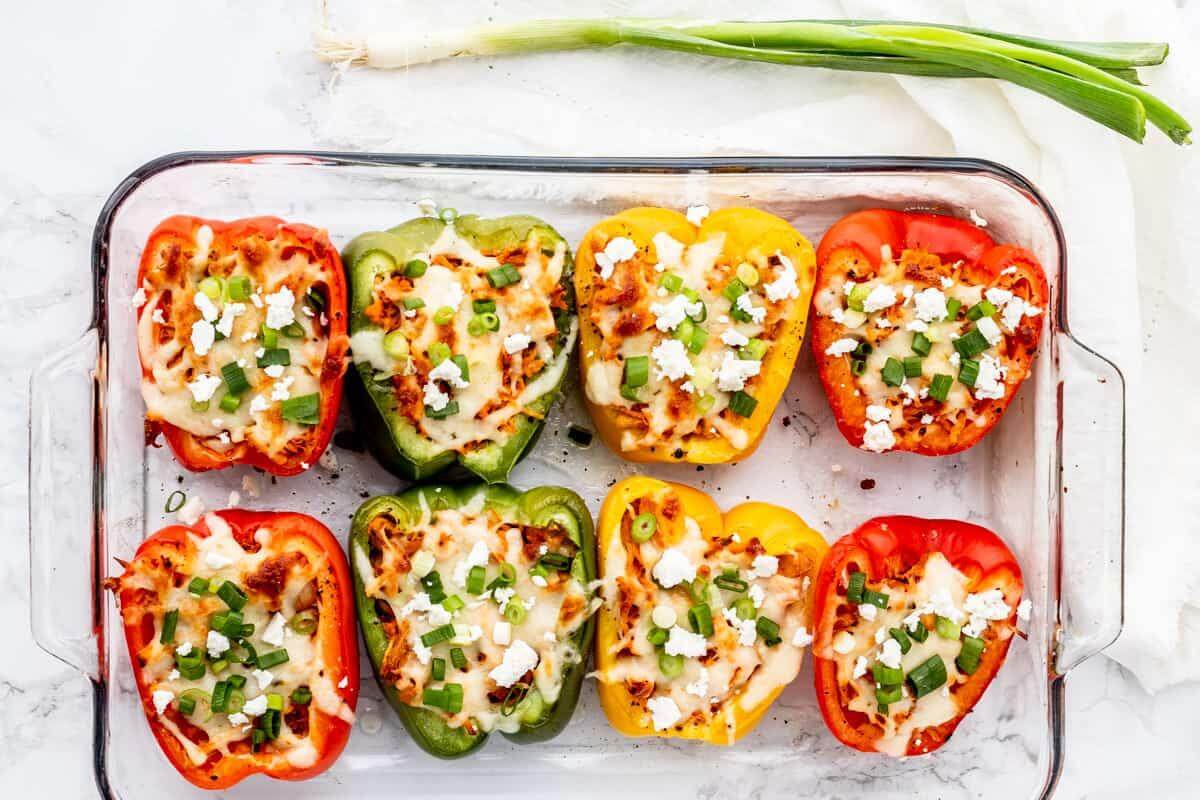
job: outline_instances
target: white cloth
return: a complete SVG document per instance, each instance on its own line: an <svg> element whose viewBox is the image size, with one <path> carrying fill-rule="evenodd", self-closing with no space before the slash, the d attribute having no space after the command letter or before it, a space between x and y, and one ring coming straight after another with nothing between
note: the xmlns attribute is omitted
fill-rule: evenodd
<svg viewBox="0 0 1200 800"><path fill-rule="evenodd" d="M957 81L840 73L702 59L676 54L625 51L543 55L416 67L407 74L350 71L333 82L320 122L320 137L351 148L546 155L851 154L958 155L985 157L1010 165L1034 181L1057 209L1068 235L1071 276L1069 304L1074 333L1118 363L1128 383L1127 611L1125 633L1109 654L1133 671L1149 690L1200 675L1200 545L1194 532L1200 517L1200 416L1189 411L1200 381L1190 350L1200 339L1200 269L1191 263L1200 249L1200 145L1179 149L1154 129L1141 147L1029 91L993 81ZM1177 9L1169 2L1044 3L1039 0L964 1L906 0L849 0L803 5L785 2L576 2L569 15L671 15L718 18L854 17L941 21L1062 38L1165 40L1173 46L1168 66L1144 70L1150 87L1200 125L1200 94L1187 77L1200 74L1200 7ZM333 4L331 24L346 31L435 29L449 22L435 5ZM450 24L535 18L568 11L544 2L461 1Z"/></svg>

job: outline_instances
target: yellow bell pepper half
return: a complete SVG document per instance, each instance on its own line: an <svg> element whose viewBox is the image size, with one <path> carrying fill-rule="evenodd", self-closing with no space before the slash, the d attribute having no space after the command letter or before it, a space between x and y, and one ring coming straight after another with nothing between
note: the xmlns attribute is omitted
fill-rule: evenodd
<svg viewBox="0 0 1200 800"><path fill-rule="evenodd" d="M596 430L609 448L630 462L686 462L702 464L724 463L748 457L756 448L789 381L802 341L815 278L815 254L809 242L783 219L754 208L725 208L712 213L698 227L677 211L652 207L639 207L623 211L597 224L584 238L577 252L575 285L581 325L580 359L585 399ZM724 233L724 242L712 271L703 277L716 297L716 306L707 310L707 319L683 322L684 328L711 328L714 322L728 316L730 301L722 293L735 276L738 265L765 266L776 253L787 257L795 268L797 296L768 304L757 285L756 305L769 305L770 342L758 375L747 383L746 390L757 402L748 416L739 416L731 409L722 411L721 435L712 435L712 425L703 424L694 432L650 444L622 448L623 434L636 423L627 404L596 404L588 391L589 373L606 354L604 337L592 312L605 303L595 303L598 292L630 291L625 284L615 288L600 278L596 258L613 238L626 237L638 247L634 258L650 286L627 304L625 297L615 303L610 293L607 301L627 310L631 326L654 332L656 319L647 310L649 303L664 301L663 292L653 286L662 273L650 265L660 262L654 237L661 232L687 247ZM691 360L719 360L725 345L717 335L709 335L705 357L692 350ZM704 388L695 380L696 392L680 399L695 415Z"/></svg>
<svg viewBox="0 0 1200 800"><path fill-rule="evenodd" d="M607 496L600 511L598 537L600 578L608 582L613 569L625 565L625 547L633 543L625 520L643 497L663 504L673 495L681 513L672 521L660 519L661 546L668 547L683 535L685 517L691 517L708 540L722 540L726 552L740 552L759 543L766 554L780 557L792 574L813 579L828 548L824 538L796 514L784 508L761 502L745 502L724 513L708 495L692 487L638 475L617 483ZM750 708L742 708L740 691L727 699L718 712L703 720L691 716L669 729L656 732L644 698L633 695L624 681L606 680L606 674L617 665L620 633L618 615L611 597L598 614L595 659L600 679L598 688L601 704L612 727L629 737L655 736L698 740L716 744L732 744L754 728L785 687L779 686ZM812 605L811 587L805 599L806 614ZM651 608L640 608L640 614L649 615ZM811 619L804 624L811 630Z"/></svg>

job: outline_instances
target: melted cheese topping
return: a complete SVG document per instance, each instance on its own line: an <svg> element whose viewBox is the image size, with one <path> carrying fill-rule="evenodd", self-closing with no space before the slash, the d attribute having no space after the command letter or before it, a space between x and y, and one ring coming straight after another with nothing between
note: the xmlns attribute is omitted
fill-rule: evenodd
<svg viewBox="0 0 1200 800"><path fill-rule="evenodd" d="M328 342L328 320L305 301L308 291L326 282L325 264L281 234L271 241L255 235L227 249L214 244L211 227L199 226L191 243L176 238L161 246L143 279L146 302L138 319L138 348L143 369L142 390L149 420L162 420L200 438L205 446L221 454L244 442L277 460L306 451L313 427L282 418L282 400L319 393ZM290 365L260 369L257 358L265 352L261 327L269 321L282 328L291 322L294 338L279 333L275 347L288 350ZM249 386L235 410L219 407L229 388L222 378L222 368L233 363L241 367ZM251 297L234 302L223 287L214 300L199 290L201 281L211 277L225 282L250 279Z"/></svg>
<svg viewBox="0 0 1200 800"><path fill-rule="evenodd" d="M884 731L874 744L879 751L895 756L906 755L911 738L920 736L921 730L946 723L961 714L955 691L970 678L957 667L956 660L964 645L960 638L942 638L934 629L936 616L945 616L956 624L966 623L971 633L989 642L1011 636L1011 610L1006 605L1002 621L966 613L982 595L969 595L969 579L940 553L932 553L908 574L867 587L888 595L887 608L868 613L869 619L858 610L853 624L839 629L834 638L833 656L837 670L837 679L849 709L865 714ZM887 705L885 713L880 710L871 666L878 661L885 647L896 649L888 632L891 628L911 628L922 623L930 630L924 643L911 639L911 649L900 656L899 666L906 675L932 657L939 657L946 668L947 684L917 699L910 684L903 685L901 700Z"/></svg>
<svg viewBox="0 0 1200 800"><path fill-rule="evenodd" d="M959 264L944 264L926 252L906 251L895 261L886 247L878 271L866 281L856 282L844 274L833 274L813 298L817 313L838 322L838 336L825 353L862 362L862 373L855 378L855 386L869 404L862 448L881 452L895 446L894 430L938 424L954 429L968 424L985 425L991 421L986 409L1024 379L1027 366L1011 356L1017 349L1009 341L1020 329L1025 319L1037 317L1043 310L1028 304L1018 291L1016 273L1001 274L989 285L971 283ZM912 347L918 333L930 340L929 354L920 358L920 374L890 383L883 378L889 361L902 366L904 359L920 355ZM954 341L976 329L986 334L987 348L967 360L956 350ZM953 379L944 402L930 396L930 387L937 374ZM995 307L993 314L973 322L966 314L983 300ZM959 377L964 360L976 363L979 375L970 386ZM864 341L873 348L865 358L852 350ZM955 300L961 308L952 318L947 315L947 303Z"/></svg>
<svg viewBox="0 0 1200 800"><path fill-rule="evenodd" d="M661 730L685 724L706 724L723 715L729 744L737 737L737 712L747 715L796 677L808 642L808 576L789 575L784 558L764 557L758 540L707 539L694 519L672 511L670 495L660 501L643 498L626 512L621 536L614 536L601 556L604 560L606 610L618 620L619 640L611 646L617 657L611 667L595 675L601 682L623 683L632 701L647 708L646 728ZM713 634L698 641L687 614L696 603L688 581L678 579L690 573L706 584L701 596L711 608ZM650 510L657 515L658 531L651 540L638 544L630 536L631 519ZM687 651L680 674L669 678L660 667L660 656L678 655L682 645ZM743 593L719 589L713 582L717 576L733 572L748 585ZM769 644L755 628L760 617L778 623L780 642ZM648 637L657 628L655 618L664 623L674 617L665 644L655 646ZM744 620L733 607L738 601L754 610Z"/></svg>
<svg viewBox="0 0 1200 800"><path fill-rule="evenodd" d="M205 653L207 665L230 656L226 651L215 657L209 649L211 615L230 610L216 594L193 595L187 588L192 578L208 579L212 593L227 580L246 590L249 579L269 560L282 555L272 544L272 532L264 528L257 531L258 552L245 552L222 517L210 513L203 518L211 533L206 539L189 533L187 550L175 557L183 560L164 563L154 556L134 559L120 580L121 595L138 594L138 602L121 606L126 624L140 625L145 614L153 615L154 635L138 654L143 681L153 700L157 720L176 738L194 764L202 764L218 751L223 757L247 752L255 719L243 708L244 718L232 707L225 713L212 713L208 701L216 684L238 674L246 678L241 692L248 707L263 703L267 694L281 695L285 704L279 737L263 746L265 755L276 755L298 766L313 764L316 751L306 733L314 710L352 722L355 717L337 693L314 634L297 633L288 624L300 611L317 609L311 581L331 567L317 550L305 550L302 558L293 559L281 592L272 599L250 589L242 614L243 624L255 626L247 640L259 655L281 648L286 649L289 660L262 673L247 665L232 663L217 676L207 666L202 678L191 680L180 676L176 663L178 650ZM178 610L178 620L172 642L159 642L165 612ZM309 688L313 698L307 710L288 699L299 686ZM196 698L196 710L186 717L177 709L180 696ZM299 730L294 729L288 718L299 723Z"/></svg>
<svg viewBox="0 0 1200 800"><path fill-rule="evenodd" d="M593 610L588 588L568 572L549 571L543 578L530 572L545 553L559 553L574 559L577 548L560 529L525 527L483 507L483 495L472 505L455 510L425 511L417 523L401 530L389 517L377 517L371 524L372 551L381 555L357 564L360 575L375 576L364 585L367 596L386 604L396 620L385 624L390 640L380 673L381 680L393 685L405 703L420 707L424 690L455 683L463 688L462 710L453 714L437 709L450 727L517 732L526 713L536 716L541 707L558 701L565 670L586 658L572 639ZM413 564L424 562L439 579L445 595L463 600L463 608L450 613L442 603L431 603L427 585L413 572ZM484 566L487 576L483 595L471 595L466 588L472 566ZM455 638L426 647L420 637L447 624L454 625ZM486 589L498 577L505 562L516 570L513 585ZM462 648L467 668L457 669L451 661L450 648ZM445 661L445 681L432 679L433 658ZM510 605L520 606L521 612L508 611ZM531 686L527 697L520 684Z"/></svg>
<svg viewBox="0 0 1200 800"><path fill-rule="evenodd" d="M568 256L565 243L558 241L543 250L535 228L520 249L484 254L448 225L428 250L412 257L429 265L425 273L414 279L398 275L378 277L365 319L354 319L351 345L355 362L370 370L376 383L392 383L398 409L426 438L444 450L466 451L508 437L525 408L555 387L563 376L576 335L576 319L566 320L567 302L561 283ZM435 370L431 348L442 347L467 360L467 376L451 364L441 368L452 373L449 377ZM482 330L472 301L495 302L496 330ZM505 265L515 268L521 280L498 289L489 281L488 272ZM383 342L386 335L401 336L405 346L385 348ZM405 308L404 301L424 303L420 308ZM450 316L441 322L435 321L439 311ZM458 410L446 413L452 402Z"/></svg>
<svg viewBox="0 0 1200 800"><path fill-rule="evenodd" d="M677 444L693 438L724 438L738 450L749 445L749 434L735 423L740 418L729 405L735 391L754 395L764 354L750 355L754 348L770 347L781 330L789 302L799 291L795 268L783 254L753 253L746 262L735 262L724 253L725 233L720 233L686 246L664 233L658 233L651 247L598 272L590 317L605 340L602 349L585 357L585 391L593 404L619 408L624 429L620 447L629 450L661 444ZM622 393L626 359L649 358L649 380L628 396ZM725 292L740 267L753 283L735 302ZM598 242L598 263L608 258Z"/></svg>

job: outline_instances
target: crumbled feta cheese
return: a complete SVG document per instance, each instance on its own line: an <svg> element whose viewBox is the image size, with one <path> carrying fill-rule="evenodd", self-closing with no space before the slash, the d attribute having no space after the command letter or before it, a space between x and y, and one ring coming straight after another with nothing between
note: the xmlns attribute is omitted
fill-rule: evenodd
<svg viewBox="0 0 1200 800"><path fill-rule="evenodd" d="M740 646L753 646L757 637L757 633L755 620L743 620L739 617L734 609L730 607L722 608L722 614L731 628L737 632Z"/></svg>
<svg viewBox="0 0 1200 800"><path fill-rule="evenodd" d="M290 388L295 380L293 376L286 376L276 380L272 387L271 400L276 401L284 401L290 399Z"/></svg>
<svg viewBox="0 0 1200 800"><path fill-rule="evenodd" d="M698 227L710 213L710 207L704 204L698 204L687 207L685 215L690 223Z"/></svg>
<svg viewBox="0 0 1200 800"><path fill-rule="evenodd" d="M202 403L210 400L223 382L221 378L212 375L201 373L193 380L186 384L188 389L191 393L195 402Z"/></svg>
<svg viewBox="0 0 1200 800"><path fill-rule="evenodd" d="M190 336L190 341L195 352L199 356L204 356L208 354L215 341L215 330L212 324L204 320L198 320L192 325Z"/></svg>
<svg viewBox="0 0 1200 800"><path fill-rule="evenodd" d="M670 606L661 604L654 607L651 615L651 619L654 625L660 628L668 629L675 625L678 616L676 610Z"/></svg>
<svg viewBox="0 0 1200 800"><path fill-rule="evenodd" d="M874 621L878 614L879 609L874 605L867 603L857 605L859 615L865 620L870 621Z"/></svg>
<svg viewBox="0 0 1200 800"><path fill-rule="evenodd" d="M433 382L427 382L423 388L423 403L435 411L442 411L449 403L449 395Z"/></svg>
<svg viewBox="0 0 1200 800"><path fill-rule="evenodd" d="M286 621L281 613L275 612L267 624L263 631L262 636L263 641L273 646L278 647L282 646L284 642L284 628Z"/></svg>
<svg viewBox="0 0 1200 800"><path fill-rule="evenodd" d="M847 355L857 349L859 342L855 339L847 337L836 340L824 350L826 355L835 356Z"/></svg>
<svg viewBox="0 0 1200 800"><path fill-rule="evenodd" d="M664 232L660 232L655 234L652 240L656 250L658 265L656 269L661 272L665 266L673 266L681 264L685 245Z"/></svg>
<svg viewBox="0 0 1200 800"><path fill-rule="evenodd" d="M664 646L665 652L670 655L698 658L702 656L707 652L708 646L706 638L702 635L686 630L675 624L670 630L668 638Z"/></svg>
<svg viewBox="0 0 1200 800"><path fill-rule="evenodd" d="M213 570L221 570L233 564L235 560L217 551L209 550L205 556L205 562L208 567Z"/></svg>
<svg viewBox="0 0 1200 800"><path fill-rule="evenodd" d="M980 331L991 346L998 345L1003 338L1003 334L994 319L990 317L981 317L976 323L976 328Z"/></svg>
<svg viewBox="0 0 1200 800"><path fill-rule="evenodd" d="M495 644L502 646L508 646L511 642L512 625L506 621L499 621L494 625L492 633L492 639Z"/></svg>
<svg viewBox="0 0 1200 800"><path fill-rule="evenodd" d="M883 317L878 317L874 322L877 328L882 329L889 329L895 326L890 320Z"/></svg>
<svg viewBox="0 0 1200 800"><path fill-rule="evenodd" d="M872 313L889 307L895 304L898 299L894 290L891 286L884 284L877 284L871 290L863 302L863 311L867 313Z"/></svg>
<svg viewBox="0 0 1200 800"><path fill-rule="evenodd" d="M264 299L267 307L267 311L265 323L267 327L279 330L289 325L295 321L294 305L296 301L293 292L287 286L283 286L276 292L266 295Z"/></svg>
<svg viewBox="0 0 1200 800"><path fill-rule="evenodd" d="M694 375L695 369L689 358L684 344L676 339L667 339L655 346L651 352L656 368L656 373L659 378L665 378L669 380L678 380Z"/></svg>
<svg viewBox="0 0 1200 800"><path fill-rule="evenodd" d="M752 584L748 590L747 595L756 609L761 608L765 600L765 590L760 586L756 584Z"/></svg>
<svg viewBox="0 0 1200 800"><path fill-rule="evenodd" d="M501 664L489 672L488 676L500 686L507 688L515 683L528 672L536 667L539 659L537 653L527 644L523 641L518 639L505 649Z"/></svg>
<svg viewBox="0 0 1200 800"><path fill-rule="evenodd" d="M652 697L647 702L646 706L651 715L654 729L659 731L671 728L682 718L682 714L674 700L668 697Z"/></svg>
<svg viewBox="0 0 1200 800"><path fill-rule="evenodd" d="M979 361L979 367L974 389L974 396L978 399L1002 399L1005 395L1006 388L1005 383L1006 368L993 356L984 354Z"/></svg>
<svg viewBox="0 0 1200 800"><path fill-rule="evenodd" d="M928 425L934 422L934 416L930 414L924 414L920 419L921 424Z"/></svg>
<svg viewBox="0 0 1200 800"><path fill-rule="evenodd" d="M231 644L229 639L223 634L218 631L210 630L207 635L206 643L206 647L209 657L213 659L218 659L222 654L230 649Z"/></svg>
<svg viewBox="0 0 1200 800"><path fill-rule="evenodd" d="M957 351L953 351L948 357L948 361L952 366L958 368L961 364L961 355Z"/></svg>
<svg viewBox="0 0 1200 800"><path fill-rule="evenodd" d="M250 718L244 713L239 711L229 714L227 718L230 724L234 726L240 726L250 724Z"/></svg>
<svg viewBox="0 0 1200 800"><path fill-rule="evenodd" d="M130 302L133 309L140 309L147 301L147 294L144 288L140 287L133 293Z"/></svg>
<svg viewBox="0 0 1200 800"><path fill-rule="evenodd" d="M842 630L834 638L832 646L835 652L842 655L852 652L855 646L855 640L853 635L848 631Z"/></svg>
<svg viewBox="0 0 1200 800"><path fill-rule="evenodd" d="M701 667L698 678L685 686L685 692L698 697L705 697L708 695L709 681L709 674L707 668Z"/></svg>
<svg viewBox="0 0 1200 800"><path fill-rule="evenodd" d="M729 347L742 347L749 343L749 338L742 334L734 328L729 328L721 333L721 341Z"/></svg>
<svg viewBox="0 0 1200 800"><path fill-rule="evenodd" d="M271 378L278 378L283 375L285 368L283 365L276 364L272 364L264 367L264 373Z"/></svg>
<svg viewBox="0 0 1200 800"><path fill-rule="evenodd" d="M246 701L243 706L242 711L245 715L252 717L257 717L263 715L267 711L268 705L268 699L266 694L260 694L255 697Z"/></svg>
<svg viewBox="0 0 1200 800"><path fill-rule="evenodd" d="M940 284L944 290L952 287L955 285L955 281L948 277L944 276L940 278Z"/></svg>
<svg viewBox="0 0 1200 800"><path fill-rule="evenodd" d="M152 695L152 701L157 714L162 714L166 708L174 699L175 695L171 691L159 689L154 691Z"/></svg>
<svg viewBox="0 0 1200 800"><path fill-rule="evenodd" d="M939 289L929 287L915 294L914 299L916 316L920 320L927 323L931 323L944 319L948 313L945 294Z"/></svg>
<svg viewBox="0 0 1200 800"><path fill-rule="evenodd" d="M757 577L768 578L776 574L778 570L779 560L776 556L766 555L757 555L753 561L753 569Z"/></svg>
<svg viewBox="0 0 1200 800"><path fill-rule="evenodd" d="M996 287L987 289L984 293L986 300L998 308L1004 307L1009 301L1013 299L1013 294L1011 291Z"/></svg>
<svg viewBox="0 0 1200 800"><path fill-rule="evenodd" d="M188 656L193 651L194 647L192 643L188 641L185 641L178 646L175 650L176 653L181 656Z"/></svg>
<svg viewBox="0 0 1200 800"><path fill-rule="evenodd" d="M429 381L444 381L450 384L454 389L464 389L469 386L469 382L465 380L460 365L451 359L447 358L431 370L428 375Z"/></svg>
<svg viewBox="0 0 1200 800"><path fill-rule="evenodd" d="M1003 592L998 587L978 593L968 594L964 600L963 609L968 615L981 617L987 620L1005 620L1011 615L1012 609L1005 601Z"/></svg>
<svg viewBox="0 0 1200 800"><path fill-rule="evenodd" d="M808 631L806 627L802 626L797 629L792 638L791 643L794 647L804 647L811 644L814 637Z"/></svg>
<svg viewBox="0 0 1200 800"><path fill-rule="evenodd" d="M459 586L465 586L470 570L477 566L486 566L490 557L489 549L484 541L476 541L467 555L456 564L451 577L452 581Z"/></svg>
<svg viewBox="0 0 1200 800"><path fill-rule="evenodd" d="M800 296L797 284L797 274L791 260L780 254L782 267L776 280L764 285L763 289L768 300L775 302Z"/></svg>
<svg viewBox="0 0 1200 800"><path fill-rule="evenodd" d="M252 414L262 413L268 409L270 404L262 395L255 395L251 400L249 407L249 412Z"/></svg>
<svg viewBox="0 0 1200 800"><path fill-rule="evenodd" d="M875 643L880 645L889 638L889 633L887 628L881 627L875 631L874 637Z"/></svg>
<svg viewBox="0 0 1200 800"><path fill-rule="evenodd" d="M895 639L889 638L881 645L877 658L879 662L885 666L894 669L900 668L902 654L900 644Z"/></svg>
<svg viewBox="0 0 1200 800"><path fill-rule="evenodd" d="M258 685L260 691L265 691L271 685L274 680L274 674L268 670L258 669L254 669L251 673Z"/></svg>
<svg viewBox="0 0 1200 800"><path fill-rule="evenodd" d="M673 297L665 303L651 303L650 312L655 315L655 325L658 330L668 332L675 329L686 317L698 315L702 309L702 304L698 302L690 302L685 295L680 294Z"/></svg>
<svg viewBox="0 0 1200 800"><path fill-rule="evenodd" d="M738 296L735 304L736 308L748 316L756 324L761 324L765 318L767 308L753 305L750 292L746 292Z"/></svg>
<svg viewBox="0 0 1200 800"><path fill-rule="evenodd" d="M890 421L892 414L891 410L887 406L876 404L872 404L867 407L866 412L866 417L869 422L883 422Z"/></svg>
<svg viewBox="0 0 1200 800"><path fill-rule="evenodd" d="M884 422L867 423L864 430L862 449L874 452L885 452L895 446L895 437L888 423Z"/></svg>
<svg viewBox="0 0 1200 800"><path fill-rule="evenodd" d="M758 375L762 365L762 361L738 359L732 351L726 350L717 371L717 387L722 391L734 392L744 389L746 383L749 379Z"/></svg>
<svg viewBox="0 0 1200 800"><path fill-rule="evenodd" d="M532 583L540 588L544 588L548 586L548 582L546 578L540 575L533 575L530 579Z"/></svg>
<svg viewBox="0 0 1200 800"><path fill-rule="evenodd" d="M152 321L161 325L165 325L166 321L164 313L161 308L155 308L152 313L151 316Z"/></svg>
<svg viewBox="0 0 1200 800"><path fill-rule="evenodd" d="M509 603L516 595L516 590L509 587L498 587L491 592L492 600L498 604L500 613L504 613Z"/></svg>
<svg viewBox="0 0 1200 800"><path fill-rule="evenodd" d="M505 336L503 343L506 353L512 355L520 352L527 348L532 341L531 335L523 332L517 332Z"/></svg>
<svg viewBox="0 0 1200 800"><path fill-rule="evenodd" d="M193 297L193 304L201 313L203 320L209 323L216 321L219 315L219 309L208 295L201 291L197 291Z"/></svg>
<svg viewBox="0 0 1200 800"><path fill-rule="evenodd" d="M695 579L697 567L680 549L671 547L665 550L652 570L652 574L656 581L662 586L669 589L685 581L691 581Z"/></svg>
<svg viewBox="0 0 1200 800"><path fill-rule="evenodd" d="M426 620L429 625L436 628L450 623L453 615L440 604L433 604L427 613Z"/></svg>
<svg viewBox="0 0 1200 800"><path fill-rule="evenodd" d="M855 679L859 678L866 674L867 670L867 659L863 656L859 656L856 660L853 667L852 676Z"/></svg>
<svg viewBox="0 0 1200 800"><path fill-rule="evenodd" d="M414 632L410 639L410 643L414 653L417 657L419 662L423 665L428 665L432 657L432 650L421 641L420 636Z"/></svg>
<svg viewBox="0 0 1200 800"><path fill-rule="evenodd" d="M954 603L949 591L944 588L939 588L932 593L927 603L918 609L919 615L930 613L947 618L956 623L960 622L964 617L963 613Z"/></svg>
<svg viewBox="0 0 1200 800"><path fill-rule="evenodd" d="M232 302L225 305L219 321L215 325L216 330L224 336L228 338L232 335L232 328L237 317L246 311L246 306L244 303Z"/></svg>

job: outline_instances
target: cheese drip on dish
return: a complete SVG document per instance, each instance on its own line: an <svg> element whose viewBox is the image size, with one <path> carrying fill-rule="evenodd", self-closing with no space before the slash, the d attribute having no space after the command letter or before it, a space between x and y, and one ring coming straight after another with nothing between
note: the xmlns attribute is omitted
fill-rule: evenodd
<svg viewBox="0 0 1200 800"><path fill-rule="evenodd" d="M252 749L300 768L312 766L319 754L308 735L317 711L353 723L355 713L342 701L331 675L335 665L325 664L319 633L320 599L315 579L330 567L318 548L280 550L268 528L258 529L255 552L245 551L221 516L207 513L204 521L211 533L206 539L189 533L186 546L165 559L135 559L119 582L122 596L137 596L138 602L121 606L126 625L146 625L147 614L153 621L154 634L138 655L140 670L158 721L177 740L193 763L199 765L214 757L236 756ZM245 601L236 624L228 619L231 607L218 591L227 583L236 587ZM273 663L261 667L246 658L251 651ZM275 738L262 735L269 725L278 725ZM226 628L215 627L224 618ZM234 636L231 626L241 627Z"/></svg>
<svg viewBox="0 0 1200 800"><path fill-rule="evenodd" d="M368 577L364 593L375 601L390 642L379 671L381 681L395 689L403 703L435 709L452 728L513 733L558 700L565 672L585 658L573 638L595 608L575 561L578 549L561 529L533 527L506 520L493 509L484 508L482 495L476 503L459 509L431 511L427 507L418 523L403 528L386 513L369 522L371 562L358 564L359 573ZM570 565L564 570L544 566L547 554L558 554Z"/></svg>
<svg viewBox="0 0 1200 800"><path fill-rule="evenodd" d="M319 412L321 383L328 346L329 321L325 313L325 262L307 246L302 246L283 228L273 240L255 233L232 245L225 237L215 240L212 228L201 224L190 242L176 236L160 246L145 274L134 303L140 308L137 333L143 375L141 387L149 421L164 421L199 438L205 447L222 454L244 443L276 460L285 460L309 449L316 419L297 403L303 398Z"/></svg>
<svg viewBox="0 0 1200 800"><path fill-rule="evenodd" d="M622 517L622 529L603 552L607 611L617 620L618 638L611 648L617 655L614 665L595 675L602 682L623 684L631 702L645 710L647 726L659 732L687 725L704 725L722 717L730 744L738 735L738 714L748 715L796 677L811 637L807 628L809 580L790 556L768 556L757 538L707 538L693 518L684 515L676 496L669 492L639 499ZM644 541L647 519L653 515L653 535Z"/></svg>
<svg viewBox="0 0 1200 800"><path fill-rule="evenodd" d="M921 731L948 722L961 714L956 693L978 668L980 656L989 648L1012 637L1016 615L998 588L976 593L969 592L970 579L939 553L930 554L905 575L864 586L866 594L862 603L849 602L852 618L840 616L831 646L845 707L864 714L884 729L875 746L880 751L898 757L907 754L910 740L919 747Z"/></svg>
<svg viewBox="0 0 1200 800"><path fill-rule="evenodd" d="M780 253L755 252L744 261L735 261L724 253L726 235L720 232L686 246L662 231L642 250L625 236L593 243L597 266L590 318L604 339L600 351L586 354L585 390L592 403L621 409L622 449L678 444L693 438L723 438L739 450L749 445L749 435L738 423L753 412L763 361L782 329L791 301L799 295L798 276L790 258Z"/></svg>
<svg viewBox="0 0 1200 800"><path fill-rule="evenodd" d="M900 438L919 434L929 426L942 426L953 435L968 425L986 426L1004 409L991 401L1003 401L1025 377L1032 348L1036 346L1043 309L1028 303L1031 289L1014 266L984 284L960 262L946 263L928 253L906 249L897 260L885 245L879 267L872 272L834 273L814 297L815 312L836 322L838 333L824 351L827 356L849 359L855 392L867 403L861 448L879 453L896 448Z"/></svg>
<svg viewBox="0 0 1200 800"><path fill-rule="evenodd" d="M424 437L443 449L465 452L508 437L525 408L557 385L566 368L577 330L573 315L567 322L567 297L561 283L568 258L565 242L541 243L535 228L520 248L502 252L481 252L448 224L427 251L416 254L409 263L420 262L415 277L408 268L377 276L365 315L371 326L355 330L351 340L354 362L370 364L376 383L391 383L398 411L412 422Z"/></svg>

